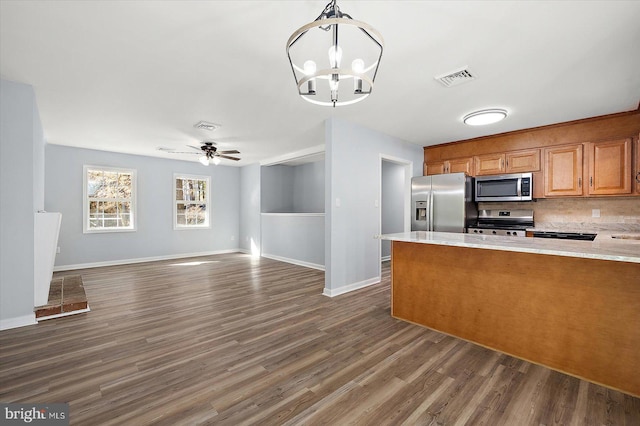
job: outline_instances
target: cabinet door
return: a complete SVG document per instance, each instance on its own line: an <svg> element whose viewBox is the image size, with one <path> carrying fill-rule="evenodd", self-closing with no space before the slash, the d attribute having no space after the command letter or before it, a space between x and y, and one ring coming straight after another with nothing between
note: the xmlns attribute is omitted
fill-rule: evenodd
<svg viewBox="0 0 640 426"><path fill-rule="evenodd" d="M631 194L631 138L623 139L608 141L590 143L587 145L589 150L589 171L588 194L593 195Z"/></svg>
<svg viewBox="0 0 640 426"><path fill-rule="evenodd" d="M446 172L451 173L463 172L470 176L474 176L473 158L469 157L467 158L454 159L447 161Z"/></svg>
<svg viewBox="0 0 640 426"><path fill-rule="evenodd" d="M475 172L476 176L489 175L493 175L500 174L505 172L505 154L501 153L502 154L489 154L475 157Z"/></svg>
<svg viewBox="0 0 640 426"><path fill-rule="evenodd" d="M540 149L535 149L533 150L519 151L506 153L506 173L511 173L532 172L540 170Z"/></svg>
<svg viewBox="0 0 640 426"><path fill-rule="evenodd" d="M583 175L583 147L581 144L558 147L544 149L545 164L544 173L545 197L561 196L583 195L582 179Z"/></svg>
<svg viewBox="0 0 640 426"><path fill-rule="evenodd" d="M635 171L633 182L635 185L635 192L640 195L640 133L635 142L635 168L634 173Z"/></svg>
<svg viewBox="0 0 640 426"><path fill-rule="evenodd" d="M446 162L443 161L439 162L431 162L426 165L426 174L424 175L431 176L429 175L441 174L445 173L445 163Z"/></svg>

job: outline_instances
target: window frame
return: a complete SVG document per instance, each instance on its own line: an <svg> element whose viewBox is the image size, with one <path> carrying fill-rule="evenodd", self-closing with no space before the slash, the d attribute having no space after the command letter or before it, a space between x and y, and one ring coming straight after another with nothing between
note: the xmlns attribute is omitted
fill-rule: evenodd
<svg viewBox="0 0 640 426"><path fill-rule="evenodd" d="M137 232L137 170L118 167L89 165L83 165L83 233L87 234L100 233L127 232ZM94 228L90 228L90 210L89 208L90 200L88 192L88 174L89 170L107 172L125 173L131 175L131 199L113 199L116 200L126 200L130 202L130 226L126 227Z"/></svg>
<svg viewBox="0 0 640 426"><path fill-rule="evenodd" d="M211 176L205 175L197 175L181 173L174 173L172 183L173 222L173 230L194 230L211 229ZM178 224L178 204L185 203L185 199L179 200L177 197L176 179L204 181L206 182L205 196L205 203L199 202L192 204L203 204L206 206L205 210L206 214L205 219L205 224L199 225L182 225Z"/></svg>

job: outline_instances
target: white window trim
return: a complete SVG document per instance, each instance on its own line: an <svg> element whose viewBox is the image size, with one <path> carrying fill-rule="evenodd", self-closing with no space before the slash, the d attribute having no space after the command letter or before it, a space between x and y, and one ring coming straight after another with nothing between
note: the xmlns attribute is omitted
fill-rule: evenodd
<svg viewBox="0 0 640 426"><path fill-rule="evenodd" d="M180 173L174 173L172 183L173 225L174 230L194 230L211 229L211 177L206 175L195 175ZM204 180L207 182L205 195L206 199L206 223L203 225L178 225L177 220L177 206L179 202L176 198L176 180L177 178L197 180Z"/></svg>
<svg viewBox="0 0 640 426"><path fill-rule="evenodd" d="M116 167L112 167L89 165L83 165L83 233L103 233L126 232L137 232L137 172L135 169L131 169ZM90 228L89 213L89 202L87 184L87 174L89 170L99 170L115 172L130 173L132 177L131 217L131 227L123 228Z"/></svg>

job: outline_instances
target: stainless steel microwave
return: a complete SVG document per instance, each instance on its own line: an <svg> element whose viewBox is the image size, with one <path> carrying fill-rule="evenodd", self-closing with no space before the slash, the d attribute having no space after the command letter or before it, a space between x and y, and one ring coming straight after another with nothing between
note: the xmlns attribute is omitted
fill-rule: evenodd
<svg viewBox="0 0 640 426"><path fill-rule="evenodd" d="M475 178L475 202L500 201L531 201L533 190L532 173L519 173L517 174L510 174L487 176L480 176Z"/></svg>

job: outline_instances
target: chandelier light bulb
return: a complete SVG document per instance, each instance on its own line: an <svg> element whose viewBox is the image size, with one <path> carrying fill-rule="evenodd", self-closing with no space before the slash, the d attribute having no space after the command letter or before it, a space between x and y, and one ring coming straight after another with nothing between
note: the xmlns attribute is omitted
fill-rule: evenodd
<svg viewBox="0 0 640 426"><path fill-rule="evenodd" d="M200 163L206 166L209 165L209 160L206 155L203 155L199 157L199 159Z"/></svg>
<svg viewBox="0 0 640 426"><path fill-rule="evenodd" d="M315 74L317 67L315 62L311 60L307 60L304 64L303 66L304 68L304 72L307 76Z"/></svg>
<svg viewBox="0 0 640 426"><path fill-rule="evenodd" d="M328 52L329 58L329 62L332 68L339 68L340 66L341 61L342 57L342 49L337 45L333 45L329 48Z"/></svg>
<svg viewBox="0 0 640 426"><path fill-rule="evenodd" d="M216 157L215 156L212 160L213 164L217 166L220 162L221 161L220 158Z"/></svg>
<svg viewBox="0 0 640 426"><path fill-rule="evenodd" d="M356 59L352 61L352 70L356 73L360 73L360 74L364 72L364 65L365 65L363 60L359 58Z"/></svg>

